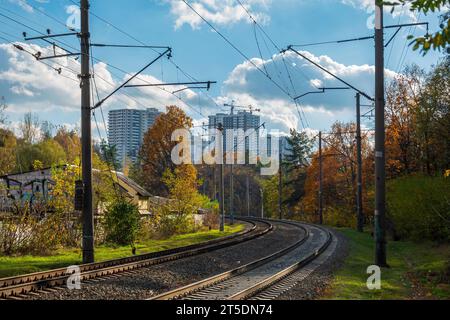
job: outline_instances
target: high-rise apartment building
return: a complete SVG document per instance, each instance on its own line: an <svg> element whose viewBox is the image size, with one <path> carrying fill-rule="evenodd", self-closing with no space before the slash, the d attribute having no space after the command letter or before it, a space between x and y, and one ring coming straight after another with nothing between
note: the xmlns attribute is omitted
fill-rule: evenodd
<svg viewBox="0 0 450 320"><path fill-rule="evenodd" d="M143 139L145 134L148 130L154 124L156 119L161 113L156 108L149 108L145 110L127 109L113 110L109 111L108 124L108 140L110 145L116 147L117 153L117 159L123 166L126 160L136 162Z"/></svg>
<svg viewBox="0 0 450 320"><path fill-rule="evenodd" d="M234 142L228 141L226 136L224 142L224 147L226 151L230 151L226 146L233 146L236 148L238 144L244 144L245 140L245 150L249 150L250 146L252 147L257 155L258 151L258 139L260 123L260 116L255 115L251 112L244 111L240 111L237 113L227 114L223 113L219 113L215 115L209 116L209 129L218 128L220 122L225 130L234 129L236 133L233 138ZM239 140L237 133L237 129L241 129L245 132L250 129L254 129L257 131L250 137L246 137L244 141L244 139ZM249 140L252 140L253 143L250 144Z"/></svg>

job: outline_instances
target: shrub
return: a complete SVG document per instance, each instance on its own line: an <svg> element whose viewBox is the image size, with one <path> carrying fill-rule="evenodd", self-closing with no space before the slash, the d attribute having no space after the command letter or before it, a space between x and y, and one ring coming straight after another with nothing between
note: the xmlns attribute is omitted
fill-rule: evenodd
<svg viewBox="0 0 450 320"><path fill-rule="evenodd" d="M425 240L442 241L450 241L450 179L442 177L431 177L419 175L413 176L408 176L389 181L387 191L387 214L394 224L397 234L401 237L421 241Z"/></svg>
<svg viewBox="0 0 450 320"><path fill-rule="evenodd" d="M105 225L106 239L108 242L120 245L134 245L139 231L140 214L137 206L125 200L121 199L114 202L107 208L105 216Z"/></svg>
<svg viewBox="0 0 450 320"><path fill-rule="evenodd" d="M344 227L355 228L356 222L356 216L350 211L344 208L338 207L327 207L323 214L323 219L325 224L330 225L336 227Z"/></svg>
<svg viewBox="0 0 450 320"><path fill-rule="evenodd" d="M29 254L44 255L49 254L57 248L64 245L68 239L67 227L55 216L48 216L42 219L31 216L23 215L19 217L11 217L5 218L0 221L0 253L7 255L23 254L25 255Z"/></svg>

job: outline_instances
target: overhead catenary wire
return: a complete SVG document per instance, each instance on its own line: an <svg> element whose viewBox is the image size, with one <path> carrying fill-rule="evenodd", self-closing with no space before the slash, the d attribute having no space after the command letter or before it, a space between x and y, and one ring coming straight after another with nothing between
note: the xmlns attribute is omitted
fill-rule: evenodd
<svg viewBox="0 0 450 320"><path fill-rule="evenodd" d="M180 0L182 1L198 16L226 42L246 60L261 73L272 83L280 90L292 99L292 95L276 82L271 78L245 54L222 33L212 24L197 11L190 3L185 0Z"/></svg>
<svg viewBox="0 0 450 320"><path fill-rule="evenodd" d="M264 29L256 20L248 9L241 0L237 0L237 1L253 22L254 26L254 32L259 52L260 52L261 58L263 60L261 52L257 38L256 31L256 26L260 29L264 36L268 39L278 52L282 51L280 48L275 42L267 33ZM298 103L294 98L293 100L299 116L299 119L304 129L309 127L309 123L302 107ZM284 51L281 55L282 61L291 86L293 91L293 96L297 95L295 86L290 72L284 57ZM276 59L272 58L273 63L276 68ZM270 77L265 66L264 61L263 61L263 65L269 77ZM292 99L292 95L287 95Z"/></svg>

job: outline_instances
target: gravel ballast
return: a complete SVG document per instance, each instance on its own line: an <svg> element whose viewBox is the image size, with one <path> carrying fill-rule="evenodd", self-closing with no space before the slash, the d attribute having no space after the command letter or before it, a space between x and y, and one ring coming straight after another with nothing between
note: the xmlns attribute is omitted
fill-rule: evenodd
<svg viewBox="0 0 450 320"><path fill-rule="evenodd" d="M337 237L338 240L336 248L333 254L320 266L305 279L294 286L294 287L280 295L276 300L312 300L319 299L324 295L325 291L330 285L333 279L334 272L340 268L348 254L349 250L347 238L340 232L333 230L333 236Z"/></svg>
<svg viewBox="0 0 450 320"><path fill-rule="evenodd" d="M38 296L29 296L28 299L35 300L137 300L147 299L164 292L195 282L240 266L261 258L280 250L294 243L304 236L304 232L299 227L275 222L273 231L261 237L234 246L195 256L140 269L130 273L117 274L111 278L85 282L81 284L81 290L62 289L54 292L44 293Z"/></svg>

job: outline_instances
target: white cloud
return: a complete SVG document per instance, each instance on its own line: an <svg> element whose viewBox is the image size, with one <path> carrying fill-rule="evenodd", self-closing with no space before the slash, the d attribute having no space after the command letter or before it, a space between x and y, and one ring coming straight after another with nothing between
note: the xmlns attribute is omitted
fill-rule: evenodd
<svg viewBox="0 0 450 320"><path fill-rule="evenodd" d="M0 88L2 92L10 92L7 96L8 100L15 104L18 109L14 108L16 113L29 109L29 105L40 101L40 106L35 110L40 110L52 108L63 107L67 110L78 106L80 97L78 83L76 76L63 69L61 74L66 77L58 77L58 72L44 64L38 62L34 57L27 53L19 50L8 44L0 44L0 55L6 64L0 64ZM42 56L50 55L54 54L51 47L46 48L35 45L20 43L23 48L31 53L41 52ZM63 59L58 59L58 63L62 65L75 70L79 69L78 63L71 59ZM54 62L47 62L57 68L61 67Z"/></svg>
<svg viewBox="0 0 450 320"><path fill-rule="evenodd" d="M250 23L251 21L245 10L246 9L250 12L255 20L262 24L266 24L270 21L270 17L266 12L271 3L271 0L248 0L243 3L244 9L239 3L234 0L195 0L188 3L203 17L208 21L216 25L228 25L240 22ZM186 24L191 26L192 29L199 29L203 22L201 18L182 1L176 0L165 0L170 3L172 15L175 17L175 30Z"/></svg>

